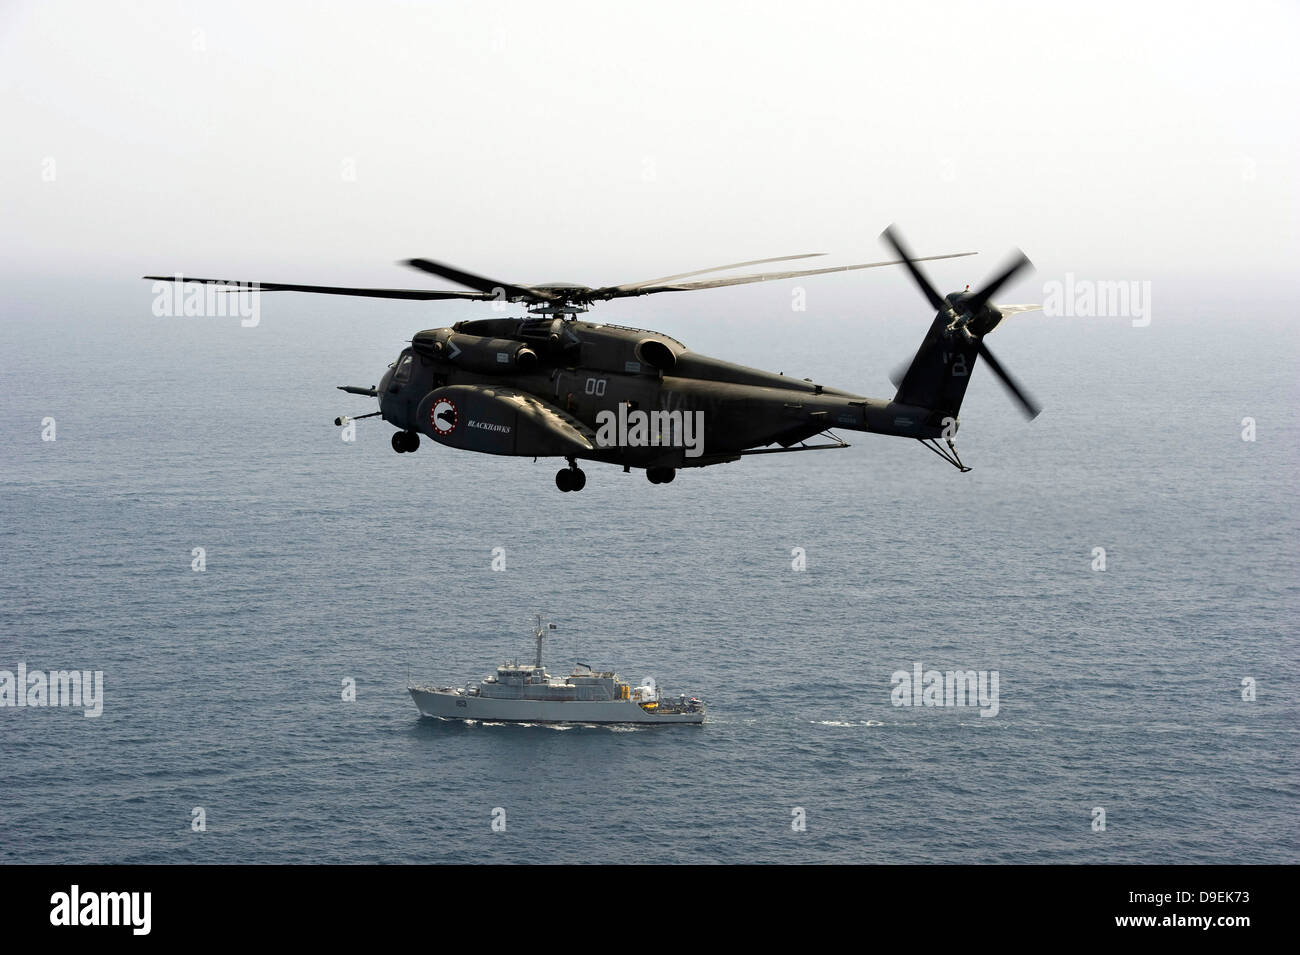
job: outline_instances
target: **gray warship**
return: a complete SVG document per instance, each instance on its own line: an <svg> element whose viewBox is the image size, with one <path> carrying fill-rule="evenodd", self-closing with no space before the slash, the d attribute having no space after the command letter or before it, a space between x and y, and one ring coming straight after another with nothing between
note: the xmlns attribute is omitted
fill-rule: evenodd
<svg viewBox="0 0 1300 955"><path fill-rule="evenodd" d="M495 676L460 687L407 686L422 717L493 722L629 724L703 723L705 716L705 703L694 697L665 698L651 677L634 687L613 672L596 671L583 664L577 664L570 676L553 678L542 664L542 649L545 632L556 628L554 624L543 625L539 615L536 626L536 657L533 664L505 663L498 667Z"/></svg>

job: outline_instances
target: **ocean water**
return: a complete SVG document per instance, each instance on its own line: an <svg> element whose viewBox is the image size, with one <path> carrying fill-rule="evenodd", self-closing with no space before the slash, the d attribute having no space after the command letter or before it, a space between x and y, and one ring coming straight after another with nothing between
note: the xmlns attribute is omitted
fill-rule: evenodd
<svg viewBox="0 0 1300 955"><path fill-rule="evenodd" d="M850 450L764 457L681 475L670 487L593 464L582 494L555 491L555 462L491 458L425 444L416 455L393 455L387 425L362 420L354 444L341 441L332 417L373 408L333 386L373 384L413 331L479 315L473 308L268 297L256 329L226 318L153 318L147 284L60 285L12 283L0 327L0 668L102 670L106 689L100 718L61 708L0 708L0 860L11 863L861 862L1297 863L1300 656L1297 652L1297 377L1300 337L1277 303L1215 304L1175 287L1148 328L1120 319L1019 318L989 341L1048 409L1028 424L979 368L963 409L963 476L912 442L855 434ZM745 320L743 289L733 298L607 306L601 319L669 331L701 351L877 395L890 393L885 372L914 349L927 321L913 301L889 318L835 299L810 318ZM545 654L553 673L578 660L707 698L711 717L702 727L604 728L454 724L419 719L405 683L478 680L504 658L528 655L535 611L558 623ZM892 673L923 668L998 671L999 712L892 705ZM55 418L56 441L41 441L43 418ZM194 547L206 549L206 570L190 569ZM1256 420L1256 441L1241 440L1246 416ZM492 570L493 548L505 548L506 570ZM793 548L805 549L807 570L792 569Z"/></svg>

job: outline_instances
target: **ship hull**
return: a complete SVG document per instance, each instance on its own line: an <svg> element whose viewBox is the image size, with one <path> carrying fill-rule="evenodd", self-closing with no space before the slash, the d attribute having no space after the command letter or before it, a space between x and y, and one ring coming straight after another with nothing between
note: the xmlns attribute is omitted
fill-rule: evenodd
<svg viewBox="0 0 1300 955"><path fill-rule="evenodd" d="M638 703L628 700L588 701L565 701L561 702L483 697L430 689L411 687L409 691L421 715L432 718L502 722L610 724L638 724L703 723L705 712L658 712L644 710Z"/></svg>

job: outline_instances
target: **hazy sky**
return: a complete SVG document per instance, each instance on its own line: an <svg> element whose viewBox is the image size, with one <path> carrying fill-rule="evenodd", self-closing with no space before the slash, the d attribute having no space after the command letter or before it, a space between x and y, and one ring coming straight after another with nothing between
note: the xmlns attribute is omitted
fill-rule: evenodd
<svg viewBox="0 0 1300 955"><path fill-rule="evenodd" d="M0 8L0 251L7 274L126 276L175 271L267 280L447 287L392 263L423 255L516 281L620 282L749 257L829 250L841 262L887 258L876 236L897 221L921 254L978 249L987 269L1013 244L1026 248L1044 274L1067 271L1135 280L1168 273L1237 280L1288 276L1298 257L1298 4L923 3L76 3L4 1Z"/></svg>

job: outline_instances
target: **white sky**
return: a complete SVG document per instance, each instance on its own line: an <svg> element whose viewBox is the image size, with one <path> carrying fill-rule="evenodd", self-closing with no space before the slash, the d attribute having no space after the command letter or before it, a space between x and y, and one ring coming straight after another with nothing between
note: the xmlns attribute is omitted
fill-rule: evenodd
<svg viewBox="0 0 1300 955"><path fill-rule="evenodd" d="M569 280L599 285L758 256L828 250L841 262L888 258L876 236L896 221L920 254L979 249L985 275L1011 245L1023 247L1046 275L1068 271L1130 279L1172 274L1231 282L1288 277L1298 257L1298 4L1093 3L732 3L16 3L0 5L0 273L134 277L149 271L270 280L447 288L393 261L423 255L511 281Z"/></svg>

